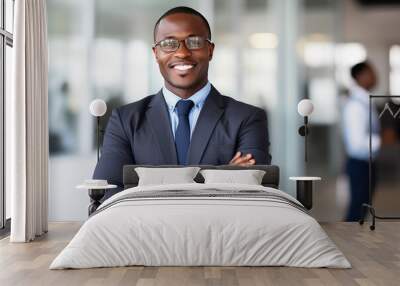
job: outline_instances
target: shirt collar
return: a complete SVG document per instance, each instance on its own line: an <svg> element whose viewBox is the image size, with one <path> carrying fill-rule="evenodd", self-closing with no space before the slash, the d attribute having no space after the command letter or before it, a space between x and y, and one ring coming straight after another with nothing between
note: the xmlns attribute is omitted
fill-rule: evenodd
<svg viewBox="0 0 400 286"><path fill-rule="evenodd" d="M369 94L370 94L367 90L360 86L356 84L354 84L350 89L350 93L352 97L363 102L369 103Z"/></svg>
<svg viewBox="0 0 400 286"><path fill-rule="evenodd" d="M194 94L186 100L192 100L194 104L194 106L198 107L202 107L211 89L211 85L209 81L207 84ZM164 98L167 104L169 110L174 110L177 103L181 98L170 91L164 86L162 90Z"/></svg>

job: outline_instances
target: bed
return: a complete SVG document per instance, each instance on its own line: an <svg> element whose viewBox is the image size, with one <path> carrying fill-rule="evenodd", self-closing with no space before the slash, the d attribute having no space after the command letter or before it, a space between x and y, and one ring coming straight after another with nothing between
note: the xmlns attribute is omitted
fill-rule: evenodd
<svg viewBox="0 0 400 286"><path fill-rule="evenodd" d="M260 185L229 183L205 183L201 173L196 176L193 183L167 184L138 186L139 177L136 171L138 166L124 166L123 177L125 189L102 203L98 209L84 224L72 240L50 265L50 269L112 267L136 265L153 266L276 266L350 268L350 264L343 254L331 240L317 222L297 200L279 189L279 168L275 166L254 166L245 169L265 170ZM213 169L230 170L243 168L231 166L199 166L202 170Z"/></svg>

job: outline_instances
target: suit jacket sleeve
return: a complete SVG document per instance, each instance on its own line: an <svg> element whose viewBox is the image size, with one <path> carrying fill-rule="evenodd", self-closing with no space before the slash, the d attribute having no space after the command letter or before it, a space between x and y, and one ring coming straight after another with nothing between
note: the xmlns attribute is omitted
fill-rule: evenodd
<svg viewBox="0 0 400 286"><path fill-rule="evenodd" d="M250 153L256 161L256 165L267 164L267 165L271 164L270 145L268 130L268 125L267 116L265 111L261 109L257 109L257 112L255 112L248 118L240 129L239 134L237 151L240 151L243 155Z"/></svg>
<svg viewBox="0 0 400 286"><path fill-rule="evenodd" d="M126 164L134 164L134 159L129 139L124 130L118 109L114 109L108 122L105 133L99 161L96 166L93 176L94 179L107 179L109 184L114 184L118 185L118 188L107 191L106 198L119 191L123 190L123 181L122 177L123 171L123 166Z"/></svg>

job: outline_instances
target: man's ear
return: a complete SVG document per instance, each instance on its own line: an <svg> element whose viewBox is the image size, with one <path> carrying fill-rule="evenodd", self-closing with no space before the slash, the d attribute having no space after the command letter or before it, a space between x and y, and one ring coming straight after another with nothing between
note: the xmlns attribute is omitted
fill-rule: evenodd
<svg viewBox="0 0 400 286"><path fill-rule="evenodd" d="M152 50L156 60L158 63L158 56L157 52L156 47L152 47Z"/></svg>
<svg viewBox="0 0 400 286"><path fill-rule="evenodd" d="M211 61L213 56L213 53L215 45L214 43L210 43L209 48L209 61Z"/></svg>

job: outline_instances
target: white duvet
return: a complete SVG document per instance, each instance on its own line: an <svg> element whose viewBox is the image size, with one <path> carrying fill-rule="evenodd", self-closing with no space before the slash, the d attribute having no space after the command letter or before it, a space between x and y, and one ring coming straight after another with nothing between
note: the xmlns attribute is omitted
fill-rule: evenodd
<svg viewBox="0 0 400 286"><path fill-rule="evenodd" d="M350 264L316 221L297 206L301 204L280 190L260 186L231 184L194 184L137 187L126 190L110 198L101 205L97 213L87 220L72 240L50 265L50 269L106 267L135 265L156 266L279 266L350 268ZM202 193L232 191L243 194L239 197L185 196L125 199L146 192L164 192L173 190L188 191ZM250 196L252 191L261 191L271 197L267 199Z"/></svg>

